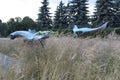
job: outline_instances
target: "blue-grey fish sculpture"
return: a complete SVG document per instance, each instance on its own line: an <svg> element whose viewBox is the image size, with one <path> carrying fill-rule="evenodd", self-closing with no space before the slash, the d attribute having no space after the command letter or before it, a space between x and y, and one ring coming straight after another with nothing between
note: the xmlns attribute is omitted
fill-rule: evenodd
<svg viewBox="0 0 120 80"><path fill-rule="evenodd" d="M42 39L44 39L49 38L49 34L47 33L39 35L38 36L37 32L34 31L29 29L28 31L16 31L11 33L10 35L10 39L13 40L18 37L24 37L24 41L40 41L41 45L44 46L44 45L41 40Z"/></svg>
<svg viewBox="0 0 120 80"><path fill-rule="evenodd" d="M81 32L83 34L89 32L99 31L102 30L106 29L107 25L109 22L107 22L102 25L96 28L90 28L86 27L82 28L78 28L75 24L73 28L74 37L75 37L79 36L77 34L77 32Z"/></svg>

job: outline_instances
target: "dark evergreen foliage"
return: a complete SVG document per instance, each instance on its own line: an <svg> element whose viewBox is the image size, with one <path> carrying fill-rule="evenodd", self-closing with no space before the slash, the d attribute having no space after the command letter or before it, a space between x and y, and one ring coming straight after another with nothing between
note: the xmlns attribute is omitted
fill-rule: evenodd
<svg viewBox="0 0 120 80"><path fill-rule="evenodd" d="M88 12L87 7L88 9L87 4L87 0L72 0L69 4L70 18L70 22L71 24L75 24L79 26L80 27L88 26L88 20L89 22L87 14Z"/></svg>
<svg viewBox="0 0 120 80"><path fill-rule="evenodd" d="M95 16L97 24L106 22L107 21L112 21L113 19L114 13L114 9L113 11L114 6L112 5L114 5L113 0L97 0L96 3L96 9Z"/></svg>
<svg viewBox="0 0 120 80"><path fill-rule="evenodd" d="M7 24L2 22L2 20L0 20L0 37L6 36L7 34Z"/></svg>
<svg viewBox="0 0 120 80"><path fill-rule="evenodd" d="M113 0L114 2L114 16L115 14L113 21L112 20L113 24L112 26L115 27L120 27L120 0Z"/></svg>
<svg viewBox="0 0 120 80"><path fill-rule="evenodd" d="M66 13L67 15L66 8L63 2L61 1L59 5L58 7L57 5L57 9L55 13L54 24L54 29L63 29L67 28L68 24L67 23L67 18Z"/></svg>
<svg viewBox="0 0 120 80"><path fill-rule="evenodd" d="M40 3L42 3L42 5L39 10L38 19L37 18L38 23L37 21L39 29L44 30L53 28L52 27L52 22L50 14L51 14L49 11L50 8L48 7L49 3L48 0L42 0L44 1Z"/></svg>

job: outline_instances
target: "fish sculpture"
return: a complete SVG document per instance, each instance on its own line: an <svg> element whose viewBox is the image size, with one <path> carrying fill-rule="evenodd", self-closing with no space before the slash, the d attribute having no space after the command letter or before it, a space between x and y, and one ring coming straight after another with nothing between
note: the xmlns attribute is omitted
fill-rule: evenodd
<svg viewBox="0 0 120 80"><path fill-rule="evenodd" d="M10 39L13 40L18 37L23 37L24 39L24 41L40 41L41 45L44 46L44 45L41 41L41 39L44 39L49 38L49 34L47 33L43 33L45 34L38 35L37 32L34 31L29 29L28 31L16 31L11 33L10 35Z"/></svg>
<svg viewBox="0 0 120 80"><path fill-rule="evenodd" d="M107 25L109 22L106 22L100 26L96 28L82 27L84 28L78 28L77 25L74 25L73 29L74 37L77 37L79 35L76 33L80 32L82 34L90 32L98 31L102 31L102 30L106 29Z"/></svg>

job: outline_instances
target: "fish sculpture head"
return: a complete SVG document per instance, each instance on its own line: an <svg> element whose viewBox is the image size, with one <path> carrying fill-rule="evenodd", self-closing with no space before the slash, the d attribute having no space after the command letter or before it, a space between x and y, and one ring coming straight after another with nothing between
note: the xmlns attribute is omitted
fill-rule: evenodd
<svg viewBox="0 0 120 80"><path fill-rule="evenodd" d="M13 35L10 35L10 39L13 40L17 37Z"/></svg>
<svg viewBox="0 0 120 80"><path fill-rule="evenodd" d="M10 34L10 39L13 40L18 37L16 34L16 32L14 32Z"/></svg>

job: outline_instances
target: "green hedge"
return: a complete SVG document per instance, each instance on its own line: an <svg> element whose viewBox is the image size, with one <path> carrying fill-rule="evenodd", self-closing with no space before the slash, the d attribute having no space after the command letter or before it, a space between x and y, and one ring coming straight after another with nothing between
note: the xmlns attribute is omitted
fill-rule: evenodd
<svg viewBox="0 0 120 80"><path fill-rule="evenodd" d="M98 34L103 35L107 35L114 31L115 29L116 28L109 28L105 29L106 30L99 32L95 32ZM57 29L53 31L58 31L59 34L63 33L64 34L73 33L72 29ZM120 29L116 29L117 34L118 33L120 33L119 30L120 32Z"/></svg>
<svg viewBox="0 0 120 80"><path fill-rule="evenodd" d="M94 37L98 35L102 37L104 37L108 35L114 31L117 35L120 35L120 28L108 28L103 31L92 33L88 33L82 36L94 36ZM58 33L59 36L61 34L66 35L73 35L73 33L72 29L54 29L53 31L59 32ZM81 36L81 35L80 34L80 36Z"/></svg>
<svg viewBox="0 0 120 80"><path fill-rule="evenodd" d="M108 28L106 29L99 34L102 36L106 36L115 30L113 29L115 28Z"/></svg>
<svg viewBox="0 0 120 80"><path fill-rule="evenodd" d="M118 35L120 35L120 28L119 28L115 30L115 33Z"/></svg>
<svg viewBox="0 0 120 80"><path fill-rule="evenodd" d="M117 35L120 35L120 28L109 28L105 29L104 31L102 31L101 35L107 36L109 34L114 31Z"/></svg>

